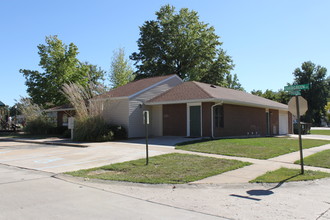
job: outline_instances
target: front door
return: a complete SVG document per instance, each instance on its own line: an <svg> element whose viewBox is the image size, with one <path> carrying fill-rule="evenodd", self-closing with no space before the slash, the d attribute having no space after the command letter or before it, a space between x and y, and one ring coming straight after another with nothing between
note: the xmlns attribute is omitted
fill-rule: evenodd
<svg viewBox="0 0 330 220"><path fill-rule="evenodd" d="M270 113L268 112L266 112L266 135L269 136L271 132L270 131L271 124L270 123Z"/></svg>
<svg viewBox="0 0 330 220"><path fill-rule="evenodd" d="M200 137L201 135L201 106L190 106L189 111L190 115L189 119L190 123L190 136L195 137Z"/></svg>

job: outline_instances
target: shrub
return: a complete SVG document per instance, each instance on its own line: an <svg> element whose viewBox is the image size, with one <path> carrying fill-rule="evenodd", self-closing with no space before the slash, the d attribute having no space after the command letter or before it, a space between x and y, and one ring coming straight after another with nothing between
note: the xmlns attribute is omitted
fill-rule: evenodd
<svg viewBox="0 0 330 220"><path fill-rule="evenodd" d="M63 138L71 138L71 130L67 129L66 130L65 129L63 133L61 133L61 134Z"/></svg>
<svg viewBox="0 0 330 220"><path fill-rule="evenodd" d="M120 140L127 139L127 133L125 128L121 126L112 125L111 127L110 125L110 130L113 131L114 135L114 137L116 140Z"/></svg>
<svg viewBox="0 0 330 220"><path fill-rule="evenodd" d="M29 121L28 120L24 128L24 131L31 134L35 135L54 134L56 129L56 127L54 123L46 117L41 115Z"/></svg>
<svg viewBox="0 0 330 220"><path fill-rule="evenodd" d="M76 141L96 141L100 142L105 141L111 141L117 139L123 139L127 138L127 134L125 129L121 126L108 125L101 116L93 116L95 117L90 117L82 119L78 119L75 123L73 139Z"/></svg>

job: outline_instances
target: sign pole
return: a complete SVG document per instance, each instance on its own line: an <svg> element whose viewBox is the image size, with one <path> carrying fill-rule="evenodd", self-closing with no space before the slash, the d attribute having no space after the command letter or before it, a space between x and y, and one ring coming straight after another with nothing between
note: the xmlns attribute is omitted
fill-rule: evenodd
<svg viewBox="0 0 330 220"><path fill-rule="evenodd" d="M288 91L292 94L290 95L294 95L296 100L296 112L298 125L299 139L300 156L301 172L302 176L304 174L304 170L303 153L302 143L301 132L300 111L300 108L302 108L301 111L303 115L304 113L308 109L307 102L307 101L301 97L300 96L301 100L300 101L299 99L299 95L301 95L301 90L306 90L310 88L310 85L308 84L303 84L299 85L289 85L284 87L285 92L286 91ZM294 113L294 100L292 96L288 104L289 106L289 111L292 113ZM298 105L300 105L299 102L301 101L301 106ZM291 106L292 108L292 110L290 110Z"/></svg>
<svg viewBox="0 0 330 220"><path fill-rule="evenodd" d="M304 174L304 170L303 153L302 143L301 132L301 128L300 115L300 111L299 104L298 95L294 96L296 97L296 105L297 117L298 125L299 141L300 157L301 171L302 176Z"/></svg>
<svg viewBox="0 0 330 220"><path fill-rule="evenodd" d="M149 161L148 145L148 130L149 118L148 111L144 111L143 114L144 112L144 120L145 128L146 144L146 165L148 165Z"/></svg>

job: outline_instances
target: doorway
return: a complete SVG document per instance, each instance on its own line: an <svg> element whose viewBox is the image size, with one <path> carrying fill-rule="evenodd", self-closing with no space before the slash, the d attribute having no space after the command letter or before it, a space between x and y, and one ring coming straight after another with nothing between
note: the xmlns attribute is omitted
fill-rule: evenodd
<svg viewBox="0 0 330 220"><path fill-rule="evenodd" d="M201 135L201 106L189 106L189 130L188 135L192 137L200 137Z"/></svg>

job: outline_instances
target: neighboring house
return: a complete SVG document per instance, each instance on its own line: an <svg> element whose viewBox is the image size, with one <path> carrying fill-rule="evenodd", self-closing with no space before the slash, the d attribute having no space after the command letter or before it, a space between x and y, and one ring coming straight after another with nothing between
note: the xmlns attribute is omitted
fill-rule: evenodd
<svg viewBox="0 0 330 220"><path fill-rule="evenodd" d="M68 119L69 117L73 117L75 114L75 110L72 105L68 104L60 106L59 106L48 109L45 112L47 113L48 117L52 118L52 119L57 125L57 127L67 127L68 125Z"/></svg>
<svg viewBox="0 0 330 220"><path fill-rule="evenodd" d="M4 103L0 101L0 120L2 116L3 117L4 117L8 111L5 104Z"/></svg>
<svg viewBox="0 0 330 220"><path fill-rule="evenodd" d="M5 122L7 122L8 114L8 110L6 106L3 102L0 101L0 129L3 129L7 127L7 123Z"/></svg>
<svg viewBox="0 0 330 220"><path fill-rule="evenodd" d="M90 101L103 101L103 115L106 121L112 124L122 125L127 129L129 138L136 137L142 137L145 135L142 114L144 110L149 110L150 114L150 135L157 136L171 136L216 137L262 135L260 136L285 134L292 133L292 118L288 111L288 106L283 104L241 91L225 88L197 82L184 82L176 75L156 77L139 80L117 88L94 98Z"/></svg>

